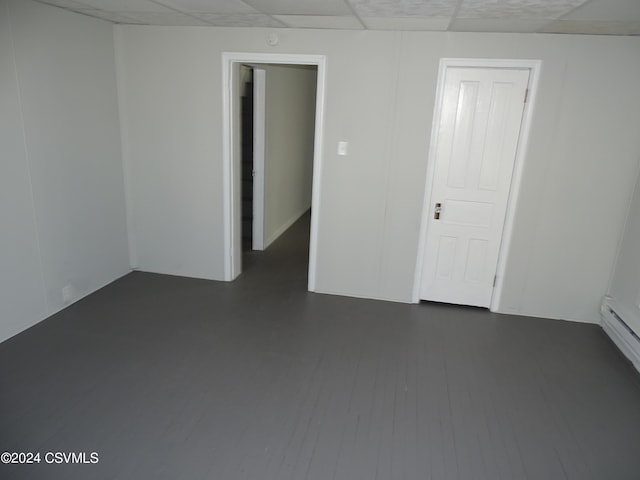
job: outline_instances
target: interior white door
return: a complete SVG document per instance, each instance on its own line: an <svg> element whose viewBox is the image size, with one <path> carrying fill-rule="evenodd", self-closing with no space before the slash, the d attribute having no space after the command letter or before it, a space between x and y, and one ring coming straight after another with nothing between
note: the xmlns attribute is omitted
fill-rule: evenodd
<svg viewBox="0 0 640 480"><path fill-rule="evenodd" d="M436 138L433 181L431 188L431 204L424 207L430 212L425 240L420 298L425 300L486 307L490 305L521 124L529 75L529 69L473 68L447 67L439 119L434 123L438 129Z"/></svg>
<svg viewBox="0 0 640 480"><path fill-rule="evenodd" d="M261 68L253 67L254 79L254 87L253 138L253 198L252 233L252 250L257 250L261 251L265 249L264 226L264 206L265 162L266 111L266 70Z"/></svg>

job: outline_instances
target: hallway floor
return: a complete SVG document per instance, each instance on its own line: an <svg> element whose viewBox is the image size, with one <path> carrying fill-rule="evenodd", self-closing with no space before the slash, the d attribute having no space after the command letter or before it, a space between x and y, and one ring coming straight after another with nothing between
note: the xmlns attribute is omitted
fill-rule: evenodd
<svg viewBox="0 0 640 480"><path fill-rule="evenodd" d="M0 345L0 451L41 452L41 464L0 466L1 479L262 480L392 480L640 479L640 378L598 326L496 314L481 309L432 304L410 305L307 293L308 217L304 217L265 252L246 255L244 273L232 284L134 272ZM88 462L95 451L99 460L93 464L47 464L45 452L85 452Z"/></svg>

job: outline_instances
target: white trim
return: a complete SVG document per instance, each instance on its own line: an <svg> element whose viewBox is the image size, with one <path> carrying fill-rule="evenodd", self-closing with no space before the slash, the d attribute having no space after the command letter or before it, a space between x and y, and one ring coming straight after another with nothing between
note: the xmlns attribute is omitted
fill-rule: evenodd
<svg viewBox="0 0 640 480"><path fill-rule="evenodd" d="M596 314L593 318L578 318L571 316L563 315L559 315L552 312L531 311L527 310L526 311L518 309L504 308L506 309L501 309L499 313L511 315L554 320L588 324L598 324L599 320Z"/></svg>
<svg viewBox="0 0 640 480"><path fill-rule="evenodd" d="M429 209L427 206L431 206L431 187L433 182L434 172L434 162L436 155L436 142L439 132L439 121L441 114L444 91L444 85L446 70L446 66L442 58L439 65L439 70L437 83L430 141L429 146L423 204L419 234L417 259L414 274L414 285L412 299L413 303L420 303L420 289L422 281L422 269L424 261Z"/></svg>
<svg viewBox="0 0 640 480"><path fill-rule="evenodd" d="M323 151L325 103L325 82L327 73L326 56L317 56L317 64L318 69L317 74L316 112L315 123L314 148L311 221L310 230L310 247L308 281L308 290L312 292L316 290L317 246L319 230L319 222L321 191L321 182Z"/></svg>
<svg viewBox="0 0 640 480"><path fill-rule="evenodd" d="M444 58L440 60L436 96L428 158L422 216L419 235L418 252L414 276L413 303L420 303L420 288L422 280L422 268L424 261L425 241L427 237L429 218L429 207L432 202L431 196L434 173L434 167L436 151L436 143L439 133L439 121L444 92L444 85L447 69L453 67L514 69L526 69L530 70L527 101L524 108L520 133L509 194L501 244L497 263L496 282L493 291L490 307L491 311L499 311L504 283L503 279L509 250L511 245L513 226L522 177L523 165L525 160L536 97L538 84L542 62L538 60L516 59L478 59Z"/></svg>
<svg viewBox="0 0 640 480"><path fill-rule="evenodd" d="M253 106L253 197L252 236L252 250L264 250L267 246L264 236L264 191L265 173L264 169L265 161L266 106L266 72L264 69L253 67L253 79L254 83Z"/></svg>
<svg viewBox="0 0 640 480"><path fill-rule="evenodd" d="M102 282L97 286L90 290L82 293L81 295L71 299L70 302L57 307L50 308L47 303L46 310L42 316L37 317L37 319L30 319L26 324L22 324L17 327L12 329L8 336L0 336L0 342L2 342L13 337L54 315L68 308L72 305L89 296L107 286L132 273L132 269L121 274L117 274L115 278Z"/></svg>
<svg viewBox="0 0 640 480"><path fill-rule="evenodd" d="M502 68L528 68L530 71L527 100L524 109L512 178L509 194L500 250L498 258L496 273L496 280L493 291L490 307L490 311L499 311L501 307L502 294L508 255L511 246L513 230L518 203L524 165L536 101L539 80L542 62L538 60L509 60L510 66Z"/></svg>
<svg viewBox="0 0 640 480"><path fill-rule="evenodd" d="M231 61L224 52L222 56L223 94L223 140L222 144L223 150L223 202L224 268L224 280L229 281L233 280L234 276L233 267L233 251L232 246L233 234L232 230L233 204L232 169L231 144L232 144L231 133L231 75L232 69Z"/></svg>
<svg viewBox="0 0 640 480"><path fill-rule="evenodd" d="M315 126L312 201L308 285L309 291L315 291L317 258L318 223L320 203L320 192L322 165L322 148L324 129L326 56L322 55L231 52L222 52L223 120L223 204L224 216L223 220L224 238L224 280L231 281L240 274L239 262L236 261L241 252L234 252L234 226L239 220L233 206L235 193L233 167L232 111L233 101L232 64L237 63L256 63L317 65L316 121Z"/></svg>

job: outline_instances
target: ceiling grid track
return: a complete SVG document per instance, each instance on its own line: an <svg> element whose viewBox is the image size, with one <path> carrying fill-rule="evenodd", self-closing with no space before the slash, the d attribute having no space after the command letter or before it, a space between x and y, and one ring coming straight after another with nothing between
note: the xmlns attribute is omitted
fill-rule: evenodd
<svg viewBox="0 0 640 480"><path fill-rule="evenodd" d="M267 28L300 28L342 30L441 31L460 32L529 33L607 35L625 36L640 35L640 1L619 0L354 0L34 0L38 2L119 24Z"/></svg>

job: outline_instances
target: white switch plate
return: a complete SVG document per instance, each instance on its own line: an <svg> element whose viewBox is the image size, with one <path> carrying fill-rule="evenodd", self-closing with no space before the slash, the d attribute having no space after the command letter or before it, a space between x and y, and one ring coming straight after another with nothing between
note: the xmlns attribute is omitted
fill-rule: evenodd
<svg viewBox="0 0 640 480"><path fill-rule="evenodd" d="M348 147L348 142L346 141L339 141L338 144L337 154L341 156L345 156L347 155Z"/></svg>

